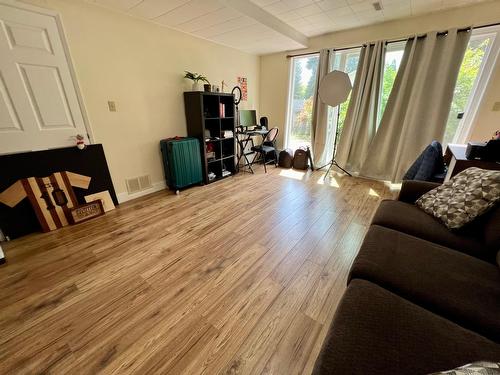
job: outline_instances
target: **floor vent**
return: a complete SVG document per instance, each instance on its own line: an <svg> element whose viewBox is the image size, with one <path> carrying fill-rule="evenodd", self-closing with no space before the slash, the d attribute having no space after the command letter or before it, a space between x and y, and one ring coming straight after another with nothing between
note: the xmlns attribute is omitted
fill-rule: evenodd
<svg viewBox="0 0 500 375"><path fill-rule="evenodd" d="M135 193L152 188L151 178L150 175L144 175L142 176L136 177L128 179L126 179L126 184L128 193L131 194Z"/></svg>
<svg viewBox="0 0 500 375"><path fill-rule="evenodd" d="M135 178L128 179L126 180L127 190L129 194L130 194L138 192L141 190L139 179L137 177Z"/></svg>
<svg viewBox="0 0 500 375"><path fill-rule="evenodd" d="M152 188L152 185L150 175L146 175L138 177L141 190Z"/></svg>

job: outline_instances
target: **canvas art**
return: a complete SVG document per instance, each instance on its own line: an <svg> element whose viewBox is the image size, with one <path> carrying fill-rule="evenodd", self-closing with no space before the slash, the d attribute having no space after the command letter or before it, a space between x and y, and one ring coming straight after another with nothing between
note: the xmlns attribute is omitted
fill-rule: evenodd
<svg viewBox="0 0 500 375"><path fill-rule="evenodd" d="M248 91L247 78L245 77L237 77L238 86L240 87L242 93L241 100L243 101L247 101L248 97Z"/></svg>
<svg viewBox="0 0 500 375"><path fill-rule="evenodd" d="M73 187L88 189L92 177L90 177L70 172L65 171L58 172L46 177L34 177L24 178L17 181L0 194L0 202L5 204L10 207L14 207L25 198L28 198L34 210L38 220L44 232L51 231L68 225L73 223L73 219L71 214L71 210L79 205L73 190Z"/></svg>

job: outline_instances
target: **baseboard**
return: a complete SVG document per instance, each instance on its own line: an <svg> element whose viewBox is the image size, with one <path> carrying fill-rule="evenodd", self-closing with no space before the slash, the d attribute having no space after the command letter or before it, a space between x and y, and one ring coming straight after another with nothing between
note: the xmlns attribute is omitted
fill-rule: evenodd
<svg viewBox="0 0 500 375"><path fill-rule="evenodd" d="M141 191L136 193L130 194L127 192L118 193L117 196L118 202L121 203L147 195L167 188L165 181L163 181L159 182L153 183L151 188Z"/></svg>

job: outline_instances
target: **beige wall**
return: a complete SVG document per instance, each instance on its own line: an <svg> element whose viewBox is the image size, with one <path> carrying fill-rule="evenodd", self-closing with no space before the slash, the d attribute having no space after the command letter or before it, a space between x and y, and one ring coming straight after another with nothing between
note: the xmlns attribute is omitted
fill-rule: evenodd
<svg viewBox="0 0 500 375"><path fill-rule="evenodd" d="M125 178L149 174L158 187L164 180L158 142L165 137L186 135L186 128L182 92L190 89L190 84L181 77L185 69L205 74L213 83L220 84L223 79L234 86L237 76L247 76L249 100L242 107L258 108L260 57L247 54L170 29L118 13L78 0L27 0L26 2L55 10L61 15L72 58L90 122L95 141L103 144L116 191L122 198L126 198ZM108 112L107 100L116 101L117 112Z"/></svg>
<svg viewBox="0 0 500 375"><path fill-rule="evenodd" d="M444 30L451 27L457 27L495 23L500 21L500 1L496 1L473 6L454 9L444 12L429 14L424 16L388 22L370 26L328 34L311 39L309 51L316 51L322 48L353 46L380 39L393 39L434 30ZM286 53L261 56L261 77L260 114L269 116L271 123L281 127L281 142L283 134L286 117L287 97L289 77L289 59L286 59ZM493 131L500 128L500 112L492 112L493 103L500 100L500 59L498 60L477 115L471 134L471 139L480 140L490 137Z"/></svg>

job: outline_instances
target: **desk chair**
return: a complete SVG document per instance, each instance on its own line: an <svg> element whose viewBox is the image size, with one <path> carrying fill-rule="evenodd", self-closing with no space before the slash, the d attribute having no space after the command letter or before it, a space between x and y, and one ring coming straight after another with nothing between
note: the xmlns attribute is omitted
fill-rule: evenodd
<svg viewBox="0 0 500 375"><path fill-rule="evenodd" d="M258 154L257 155L252 162L252 165L256 159L262 159L264 164L265 174L267 171L266 164L273 162L277 168L278 156L276 145L276 139L279 131L277 127L271 128L263 138L263 141L261 145L254 146L250 149ZM267 161L267 156L271 154L275 156L271 160Z"/></svg>

